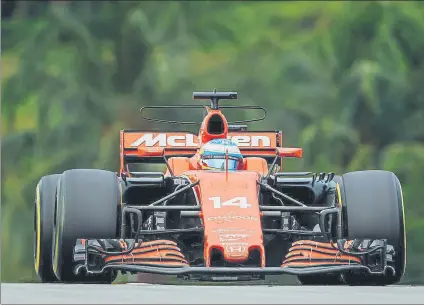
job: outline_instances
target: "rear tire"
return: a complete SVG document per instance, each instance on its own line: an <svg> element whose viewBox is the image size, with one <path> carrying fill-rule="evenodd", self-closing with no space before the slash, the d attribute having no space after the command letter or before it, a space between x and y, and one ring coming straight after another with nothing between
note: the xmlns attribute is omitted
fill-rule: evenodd
<svg viewBox="0 0 424 305"><path fill-rule="evenodd" d="M39 182L36 189L36 195L34 207L34 264L36 273L43 283L50 283L58 281L52 269L52 262L51 255L52 251L53 229L54 212L56 193L56 187L61 175L59 174L55 174L42 177Z"/></svg>
<svg viewBox="0 0 424 305"><path fill-rule="evenodd" d="M406 241L402 191L400 182L393 172L378 170L370 170L368 171L360 171L344 174L340 183L339 182L343 212L343 218L345 233L348 239L387 239L388 244L393 246L395 251L394 262L394 267L396 274L376 275L347 273L343 275L345 282L350 285L376 285L381 286L395 284L399 282L403 276L405 271L406 257Z"/></svg>
<svg viewBox="0 0 424 305"><path fill-rule="evenodd" d="M60 281L76 283L77 282L110 283L116 278L116 274L110 271L105 274L93 276L79 275L75 275L73 271L73 250L77 240L82 238L113 239L118 238L118 212L121 196L119 185L116 174L108 171L93 169L75 169L66 171L63 173L58 185L56 210L55 215L53 259L53 269L56 276Z"/></svg>

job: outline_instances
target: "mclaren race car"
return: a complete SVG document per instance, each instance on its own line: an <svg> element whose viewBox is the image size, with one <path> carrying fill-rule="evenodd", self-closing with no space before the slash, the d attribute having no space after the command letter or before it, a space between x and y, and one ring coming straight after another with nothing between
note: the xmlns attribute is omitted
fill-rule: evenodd
<svg viewBox="0 0 424 305"><path fill-rule="evenodd" d="M184 279L216 281L264 279L266 275L290 274L297 276L301 284L387 285L397 283L405 272L406 250L405 226L401 185L394 173L381 170L356 171L338 175L333 173L287 172L282 170L284 158L302 158L302 149L283 147L281 131L249 131L243 121L228 122L222 111L227 108L255 109L266 110L258 106L219 106L221 100L237 99L237 92L214 92L194 92L193 99L210 100L210 104L181 106L149 106L141 108L142 118L161 122L165 121L143 116L143 111L149 108L203 108L205 113L198 133L125 130L120 131L120 173L96 169L71 169L62 173L42 177L36 188L34 255L35 270L42 282L71 282L112 283L119 273L148 273L177 276ZM221 159L201 160L205 145L212 141L223 143L230 142L236 145L221 151ZM142 172L133 170L134 166L143 163L161 163L166 170L156 172ZM219 167L210 166L222 160ZM239 154L234 160L233 150ZM173 123L191 123L187 122L167 121Z"/></svg>

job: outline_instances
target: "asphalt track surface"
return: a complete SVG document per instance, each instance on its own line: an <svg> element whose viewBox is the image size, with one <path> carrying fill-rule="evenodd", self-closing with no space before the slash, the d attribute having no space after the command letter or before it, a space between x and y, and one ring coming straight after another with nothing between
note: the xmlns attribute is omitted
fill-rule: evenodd
<svg viewBox="0 0 424 305"><path fill-rule="evenodd" d="M405 286L370 287L327 286L325 287L309 286L210 286L174 285L128 284L106 285L74 285L52 284L1 284L1 304L147 304L258 304L375 304L424 304L424 286L419 287Z"/></svg>

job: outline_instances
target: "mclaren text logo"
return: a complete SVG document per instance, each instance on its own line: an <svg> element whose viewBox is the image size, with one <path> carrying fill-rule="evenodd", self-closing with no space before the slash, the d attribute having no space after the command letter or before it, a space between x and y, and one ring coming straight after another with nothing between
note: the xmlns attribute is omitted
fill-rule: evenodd
<svg viewBox="0 0 424 305"><path fill-rule="evenodd" d="M198 147L198 139L196 135L192 134L184 134L174 135L163 133L157 134L149 133L145 133L130 145L132 147L140 147L138 146L152 147L156 146L163 147ZM240 147L271 147L271 140L269 136L259 135L235 135L233 136L228 136L227 138L235 143Z"/></svg>
<svg viewBox="0 0 424 305"><path fill-rule="evenodd" d="M162 133L155 136L151 133L146 133L130 145L132 147L138 147L144 144L144 146L149 147L154 147L156 144L160 147L197 147L197 137L192 134L170 135L165 134L167 133Z"/></svg>
<svg viewBox="0 0 424 305"><path fill-rule="evenodd" d="M240 135L238 136L228 136L227 138L233 142L237 144L237 146L242 147L271 147L271 141L269 137L268 136L264 136L256 135L257 136L251 135L253 136L247 135Z"/></svg>
<svg viewBox="0 0 424 305"><path fill-rule="evenodd" d="M226 214L228 215L216 216L208 217L207 219L208 221L212 221L219 224L227 222L233 223L232 222L241 220L252 221L258 221L258 218L251 216L242 216L230 214Z"/></svg>

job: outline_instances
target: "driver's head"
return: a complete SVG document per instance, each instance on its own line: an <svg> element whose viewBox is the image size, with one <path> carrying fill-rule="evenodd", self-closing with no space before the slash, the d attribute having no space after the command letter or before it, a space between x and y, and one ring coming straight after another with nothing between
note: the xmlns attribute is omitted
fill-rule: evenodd
<svg viewBox="0 0 424 305"><path fill-rule="evenodd" d="M243 157L240 151L235 143L229 140L225 139L215 139L210 141L202 146L199 152L200 156L200 164L202 169L219 170L226 170L226 154L228 151L228 170L239 170L243 168Z"/></svg>

